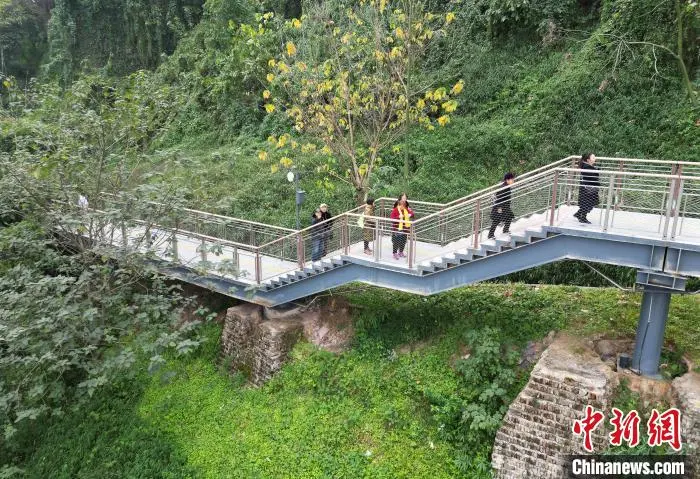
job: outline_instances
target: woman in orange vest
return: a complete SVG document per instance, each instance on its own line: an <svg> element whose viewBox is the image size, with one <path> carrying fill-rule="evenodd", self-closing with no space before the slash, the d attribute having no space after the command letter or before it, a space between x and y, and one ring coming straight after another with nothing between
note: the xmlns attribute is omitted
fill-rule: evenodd
<svg viewBox="0 0 700 479"><path fill-rule="evenodd" d="M389 217L394 220L393 225L394 232L392 236L393 257L397 260L405 256L404 251L408 234L414 217L414 213L411 209L407 200L407 195L403 192L397 200Z"/></svg>

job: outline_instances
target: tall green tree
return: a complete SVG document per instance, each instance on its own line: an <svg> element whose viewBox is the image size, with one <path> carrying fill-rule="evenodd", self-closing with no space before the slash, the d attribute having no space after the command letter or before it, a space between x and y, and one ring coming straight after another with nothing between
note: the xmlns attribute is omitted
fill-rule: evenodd
<svg viewBox="0 0 700 479"><path fill-rule="evenodd" d="M421 60L430 44L438 39L455 19L454 13L438 15L427 12L407 14L398 4L372 0L355 5L320 6L312 10L308 17L286 21L281 31L285 49L269 60L266 80L271 88L262 92L266 110L271 116L280 112L291 122L291 131L302 134L311 141L300 146L288 133L270 138L271 148L259 154L262 160L274 160L272 168L291 167L297 159L309 157L298 154L318 150L322 153L314 165L318 171L349 184L355 189L357 203L363 203L371 186L372 173L382 164L381 153L396 146L411 125L421 125L429 130L447 125L457 106L456 98L465 86L461 80L452 85L443 86L411 79L412 64ZM266 25L273 14L262 15L259 27L243 26L253 44L266 35Z"/></svg>
<svg viewBox="0 0 700 479"><path fill-rule="evenodd" d="M3 147L0 153L0 218L7 224L0 233L0 443L16 447L14 435L31 430L31 421L59 415L130 369L138 357L150 358L152 368L160 365L167 350L182 355L199 345L195 323L183 324L179 312L188 303L154 271L140 255L124 251L117 262L110 259L114 252L83 238L95 239L105 234L105 226L139 217L151 222L170 210L156 209L148 200L159 201L177 209L185 193L158 182L157 175L141 174L140 166L151 139L167 121L167 99L150 86L148 74L140 73L120 82L97 76L84 77L66 90L50 84L22 90L10 83L6 109L0 109L0 129ZM115 207L102 192L120 194L126 201ZM88 196L91 208L80 208L77 204L78 193Z"/></svg>

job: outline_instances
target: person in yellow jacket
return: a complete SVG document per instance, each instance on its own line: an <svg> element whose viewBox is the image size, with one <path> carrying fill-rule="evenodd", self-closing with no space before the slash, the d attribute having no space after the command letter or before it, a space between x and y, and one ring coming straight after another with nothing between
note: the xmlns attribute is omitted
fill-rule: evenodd
<svg viewBox="0 0 700 479"><path fill-rule="evenodd" d="M414 212L410 207L405 193L401 193L398 199L395 203L389 218L397 221L393 222L394 233L392 235L392 241L393 257L397 260L405 256L404 251L408 233L410 232L411 224L414 218Z"/></svg>

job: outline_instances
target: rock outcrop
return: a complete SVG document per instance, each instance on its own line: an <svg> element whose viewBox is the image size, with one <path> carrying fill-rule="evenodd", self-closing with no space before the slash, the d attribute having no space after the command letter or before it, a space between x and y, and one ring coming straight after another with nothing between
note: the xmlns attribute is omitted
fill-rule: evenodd
<svg viewBox="0 0 700 479"><path fill-rule="evenodd" d="M220 361L232 371L241 371L252 384L261 385L273 376L282 367L295 344L302 338L324 349L334 352L339 352L345 349L352 337L353 331L349 304L341 299L329 301L314 309L304 309L297 307L277 308L273 309L251 304L245 304L227 309L221 341L222 345Z"/></svg>

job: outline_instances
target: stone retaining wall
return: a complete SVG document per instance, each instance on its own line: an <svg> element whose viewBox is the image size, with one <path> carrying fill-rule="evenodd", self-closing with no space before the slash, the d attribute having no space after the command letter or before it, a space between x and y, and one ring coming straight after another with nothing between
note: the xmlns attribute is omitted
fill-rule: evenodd
<svg viewBox="0 0 700 479"><path fill-rule="evenodd" d="M672 387L673 398L676 406L681 410L682 416L682 422L681 429L683 433L682 437L683 441L687 448L686 452L692 456L696 477L700 477L700 373L690 372L683 376L673 380Z"/></svg>
<svg viewBox="0 0 700 479"><path fill-rule="evenodd" d="M563 455L582 451L581 440L575 440L572 431L573 422L582 416L587 405L600 409L607 410L614 389L617 384L615 376L598 356L569 338L559 338L546 350L532 372L530 381L512 404L496 437L492 459L496 477L510 479L532 477L545 479L566 477ZM606 432L600 426L593 435L594 448L599 448L606 443ZM581 349L581 354L572 353L577 349Z"/></svg>
<svg viewBox="0 0 700 479"><path fill-rule="evenodd" d="M303 325L301 321L278 319L272 319L264 320L264 312L261 306L247 304L230 308L227 313L221 339L222 345L222 362L230 362L230 371L241 371L254 385L261 385L280 369L286 360L289 352L303 334Z"/></svg>
<svg viewBox="0 0 700 479"><path fill-rule="evenodd" d="M303 337L311 343L331 352L340 352L346 348L353 335L352 320L349 303L341 299L332 298L313 309L303 310L299 308L278 308L272 309L250 304L245 304L227 309L221 340L221 351L220 362L227 365L231 371L241 371L252 384L261 385L273 376L282 367L294 345Z"/></svg>
<svg viewBox="0 0 700 479"><path fill-rule="evenodd" d="M628 372L616 372L593 351L593 344L560 336L544 353L532 372L529 382L511 405L496 437L492 458L495 477L507 479L532 478L555 479L566 478L565 456L569 454L583 454L582 439L571 432L574 421L583 417L586 405L609 414L612 395L621 378L627 378L632 389L639 392L644 400L650 402L669 401L682 411L682 436L685 452L693 457L695 471L700 471L700 456L697 451L700 444L700 374L691 372L673 381L657 381L635 376L631 378ZM593 432L594 451L603 451L609 444L607 438L610 426L607 419Z"/></svg>

